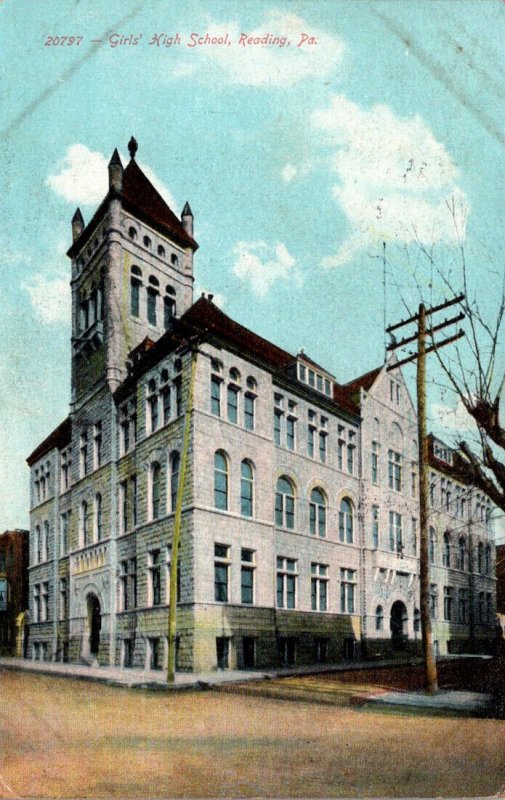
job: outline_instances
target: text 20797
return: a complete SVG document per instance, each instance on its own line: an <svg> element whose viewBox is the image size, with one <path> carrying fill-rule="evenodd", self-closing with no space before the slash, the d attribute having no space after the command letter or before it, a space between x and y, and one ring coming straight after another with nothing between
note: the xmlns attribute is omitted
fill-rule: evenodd
<svg viewBox="0 0 505 800"><path fill-rule="evenodd" d="M66 35L60 36L51 36L47 35L45 42L45 46L79 46L83 39L83 36L70 36Z"/></svg>

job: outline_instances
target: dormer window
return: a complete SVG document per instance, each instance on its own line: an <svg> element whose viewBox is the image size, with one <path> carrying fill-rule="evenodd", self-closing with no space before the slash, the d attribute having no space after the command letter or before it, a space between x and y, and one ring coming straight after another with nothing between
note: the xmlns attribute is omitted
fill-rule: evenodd
<svg viewBox="0 0 505 800"><path fill-rule="evenodd" d="M332 380L321 372L313 368L308 366L302 362L298 361L297 369L298 379L305 384L328 397L332 397Z"/></svg>

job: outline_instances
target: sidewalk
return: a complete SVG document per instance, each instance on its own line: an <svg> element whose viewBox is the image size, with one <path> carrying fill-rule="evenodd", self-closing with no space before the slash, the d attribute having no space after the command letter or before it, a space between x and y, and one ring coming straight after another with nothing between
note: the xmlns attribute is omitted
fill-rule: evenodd
<svg viewBox="0 0 505 800"><path fill-rule="evenodd" d="M430 695L423 692L388 692L380 694L363 695L355 700L355 705L363 705L369 703L380 705L390 705L405 708L421 708L433 710L455 711L472 714L477 713L487 713L490 709L490 696L484 693L450 690L440 690L434 695Z"/></svg>
<svg viewBox="0 0 505 800"><path fill-rule="evenodd" d="M70 678L104 682L110 685L121 685L133 688L155 688L172 690L185 689L200 689L209 686L267 680L280 677L296 676L343 672L367 669L408 666L421 663L419 659L389 660L374 662L351 662L265 670L221 670L199 673L176 673L174 684L168 685L165 670L143 670L132 668L92 666L25 659L12 657L0 657L0 668L11 669Z"/></svg>

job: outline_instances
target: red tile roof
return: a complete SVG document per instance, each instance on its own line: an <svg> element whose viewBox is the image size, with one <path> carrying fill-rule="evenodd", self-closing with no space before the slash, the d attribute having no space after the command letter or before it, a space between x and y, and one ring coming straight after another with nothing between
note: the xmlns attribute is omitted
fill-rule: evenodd
<svg viewBox="0 0 505 800"><path fill-rule="evenodd" d="M366 391L369 391L382 371L383 365L378 367L351 381L345 385L345 389L352 394L362 388Z"/></svg>
<svg viewBox="0 0 505 800"><path fill-rule="evenodd" d="M41 458L46 455L55 448L62 449L71 442L71 420L69 416L33 451L27 459L28 466L31 466Z"/></svg>

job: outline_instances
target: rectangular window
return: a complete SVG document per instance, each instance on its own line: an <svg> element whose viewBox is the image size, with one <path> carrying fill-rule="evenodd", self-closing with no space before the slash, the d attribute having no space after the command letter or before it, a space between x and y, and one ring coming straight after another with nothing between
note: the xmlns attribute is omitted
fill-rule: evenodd
<svg viewBox="0 0 505 800"><path fill-rule="evenodd" d="M238 389L230 384L227 389L227 413L228 421L236 425L238 421Z"/></svg>
<svg viewBox="0 0 505 800"><path fill-rule="evenodd" d="M131 282L131 316L138 318L139 316L139 311L140 287L141 285L139 281L132 279Z"/></svg>
<svg viewBox="0 0 505 800"><path fill-rule="evenodd" d="M68 539L69 521L69 517L70 511L61 515L60 520L60 556L66 556L68 549Z"/></svg>
<svg viewBox="0 0 505 800"><path fill-rule="evenodd" d="M148 604L151 606L156 606L161 604L161 565L160 550L156 549L148 552Z"/></svg>
<svg viewBox="0 0 505 800"><path fill-rule="evenodd" d="M148 641L149 643L149 668L152 670L162 670L162 656L161 639L158 637L149 637Z"/></svg>
<svg viewBox="0 0 505 800"><path fill-rule="evenodd" d="M444 621L451 621L452 617L453 591L453 587L445 586L444 589Z"/></svg>
<svg viewBox="0 0 505 800"><path fill-rule="evenodd" d="M311 566L311 609L317 611L328 611L328 566L324 564L312 563Z"/></svg>
<svg viewBox="0 0 505 800"><path fill-rule="evenodd" d="M62 493L68 490L70 486L70 469L71 465L70 450L66 450L61 453L61 466L60 464L61 474L60 489Z"/></svg>
<svg viewBox="0 0 505 800"><path fill-rule="evenodd" d="M166 425L170 421L171 413L171 392L169 386L164 386L161 391L162 410L163 418L163 425Z"/></svg>
<svg viewBox="0 0 505 800"><path fill-rule="evenodd" d="M40 593L40 584L35 584L33 588L33 599L34 617L34 621L37 622L41 621Z"/></svg>
<svg viewBox="0 0 505 800"><path fill-rule="evenodd" d="M241 603L250 605L254 603L254 575L255 565L254 567L255 554L253 550L242 548L241 553Z"/></svg>
<svg viewBox="0 0 505 800"><path fill-rule="evenodd" d="M229 592L229 560L230 546L219 544L215 544L214 549L214 599L218 602L228 602Z"/></svg>
<svg viewBox="0 0 505 800"><path fill-rule="evenodd" d="M128 493L127 489L128 485L126 480L120 482L119 487L119 500L120 522L120 533L127 533L129 521L128 516Z"/></svg>
<svg viewBox="0 0 505 800"><path fill-rule="evenodd" d="M171 546L167 546L165 549L166 561L166 601L169 605L170 599L170 591L171 569ZM181 595L181 579L180 558L179 554L178 562L178 566L176 580L176 603L180 603Z"/></svg>
<svg viewBox="0 0 505 800"><path fill-rule="evenodd" d="M149 427L149 432L153 432L157 430L158 426L159 417L158 416L158 398L157 394L154 394L148 398Z"/></svg>
<svg viewBox="0 0 505 800"><path fill-rule="evenodd" d="M128 406L123 406L120 411L120 452L122 456L129 451L130 447L130 422L128 418Z"/></svg>
<svg viewBox="0 0 505 800"><path fill-rule="evenodd" d="M411 531L412 551L415 556L417 553L417 522L416 518L412 517L411 520Z"/></svg>
<svg viewBox="0 0 505 800"><path fill-rule="evenodd" d="M396 549L397 555L402 555L403 551L402 520L402 515L391 510L389 513L389 541L390 549L393 553Z"/></svg>
<svg viewBox="0 0 505 800"><path fill-rule="evenodd" d="M286 420L286 445L288 449L293 451L295 448L295 429L296 421L294 417L288 416Z"/></svg>
<svg viewBox="0 0 505 800"><path fill-rule="evenodd" d="M229 661L230 639L227 637L216 637L216 651L217 669L229 669Z"/></svg>
<svg viewBox="0 0 505 800"><path fill-rule="evenodd" d="M402 488L402 458L401 454L392 450L389 450L388 457L388 470L389 488L399 492Z"/></svg>
<svg viewBox="0 0 505 800"><path fill-rule="evenodd" d="M312 458L314 457L315 447L315 440L316 428L309 424L307 434L307 448L308 456Z"/></svg>
<svg viewBox="0 0 505 800"><path fill-rule="evenodd" d="M376 550L379 546L379 507L376 505L372 505L372 547Z"/></svg>
<svg viewBox="0 0 505 800"><path fill-rule="evenodd" d="M212 375L211 380L211 413L216 416L220 417L221 413L221 379Z"/></svg>
<svg viewBox="0 0 505 800"><path fill-rule="evenodd" d="M430 584L430 615L431 619L436 619L438 614L438 590L436 584Z"/></svg>
<svg viewBox="0 0 505 800"><path fill-rule="evenodd" d="M319 431L319 457L321 462L326 464L327 456L327 433ZM352 466L350 470L352 473Z"/></svg>
<svg viewBox="0 0 505 800"><path fill-rule="evenodd" d="M281 608L294 609L296 606L296 592L297 564L296 560L283 557L277 557L277 606Z"/></svg>
<svg viewBox="0 0 505 800"><path fill-rule="evenodd" d="M465 588L460 588L458 595L458 617L460 623L467 623L469 616L469 590Z"/></svg>
<svg viewBox="0 0 505 800"><path fill-rule="evenodd" d="M99 420L94 426L93 439L93 455L94 469L98 469L102 463L102 424Z"/></svg>
<svg viewBox="0 0 505 800"><path fill-rule="evenodd" d="M64 620L68 618L68 597L67 578L60 578L60 620Z"/></svg>
<svg viewBox="0 0 505 800"><path fill-rule="evenodd" d="M176 416L180 416L182 413L182 382L180 374L173 380L173 385L175 393Z"/></svg>
<svg viewBox="0 0 505 800"><path fill-rule="evenodd" d="M349 474L352 474L354 470L354 445L349 445L347 449L347 470Z"/></svg>
<svg viewBox="0 0 505 800"><path fill-rule="evenodd" d="M274 440L275 444L280 446L281 442L282 418L283 412L278 409L274 409Z"/></svg>
<svg viewBox="0 0 505 800"><path fill-rule="evenodd" d="M379 445L376 441L372 442L371 465L371 476L373 485L378 485L379 481L378 461L379 453Z"/></svg>
<svg viewBox="0 0 505 800"><path fill-rule="evenodd" d="M40 617L40 621L47 621L49 617L49 609L48 605L49 595L49 586L48 582L43 582L41 585L41 602Z"/></svg>
<svg viewBox="0 0 505 800"><path fill-rule="evenodd" d="M126 560L120 561L119 590L119 610L121 611L128 610L129 606L128 577L128 561Z"/></svg>
<svg viewBox="0 0 505 800"><path fill-rule="evenodd" d="M157 322L157 299L158 295L157 291L149 287L148 286L147 293L147 313L148 323L153 326L156 326Z"/></svg>
<svg viewBox="0 0 505 800"><path fill-rule="evenodd" d="M81 478L87 474L87 450L88 446L87 441L87 433L85 430L80 437L79 464L79 473Z"/></svg>
<svg viewBox="0 0 505 800"><path fill-rule="evenodd" d="M341 613L354 613L355 609L356 570L341 568L340 571L340 579L341 583L340 590L340 609Z"/></svg>
<svg viewBox="0 0 505 800"><path fill-rule="evenodd" d="M130 478L131 492L131 517L132 527L136 527L138 523L138 495L137 476L135 475Z"/></svg>
<svg viewBox="0 0 505 800"><path fill-rule="evenodd" d="M250 431L254 430L254 417L255 399L253 395L249 394L245 394L244 399L244 425L246 429Z"/></svg>

